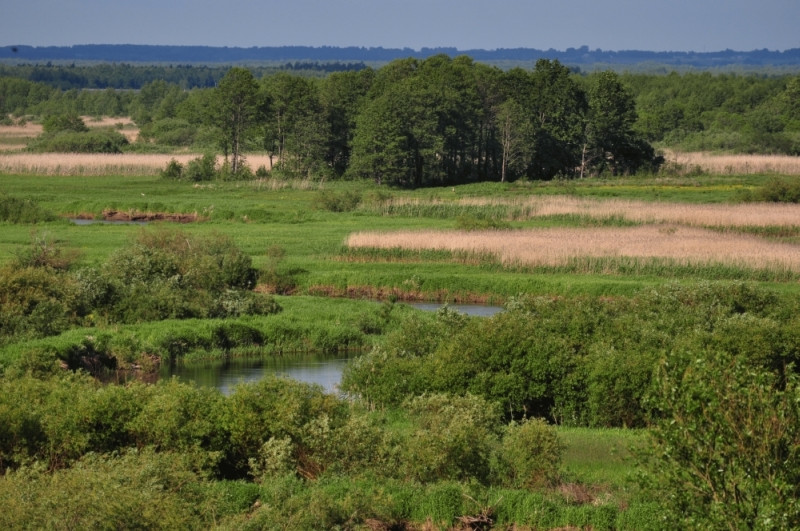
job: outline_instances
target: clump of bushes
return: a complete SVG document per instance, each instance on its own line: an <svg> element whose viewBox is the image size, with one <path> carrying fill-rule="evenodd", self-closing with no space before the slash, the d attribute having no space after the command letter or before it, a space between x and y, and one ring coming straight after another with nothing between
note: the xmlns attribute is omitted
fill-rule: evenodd
<svg viewBox="0 0 800 531"><path fill-rule="evenodd" d="M250 180L256 177L248 166L242 164L235 173L231 171L229 166L224 164L218 168L216 164L216 155L208 153L201 157L195 158L188 162L185 166L174 159L170 161L161 173L161 177L165 179L194 182L202 182L216 180Z"/></svg>
<svg viewBox="0 0 800 531"><path fill-rule="evenodd" d="M16 262L6 267L0 279L0 337L4 341L12 339L42 337L59 333L73 326L100 322L115 323L129 323L170 319L235 317L245 315L264 315L277 312L280 308L272 297L253 291L260 274L252 265L252 259L238 248L229 238L219 235L196 237L180 231L157 230L142 232L130 247L118 250L99 268L85 268L71 271L76 256L45 237L35 238L30 247L20 251Z"/></svg>
<svg viewBox="0 0 800 531"><path fill-rule="evenodd" d="M156 121L149 122L141 126L137 142L151 142L161 146L178 147L187 147L192 145L195 141L197 134L197 126L192 125L186 120L178 118L164 118Z"/></svg>
<svg viewBox="0 0 800 531"><path fill-rule="evenodd" d="M672 349L745 351L758 366L776 367L800 361L800 349L796 348L797 303L744 283L708 283L688 287L670 285L627 299L521 297L511 301L506 311L487 319L460 324L410 318L378 348L348 365L343 376L342 388L379 406L396 406L410 397L428 393L473 394L500 405L507 419L540 417L559 424L599 427L640 427L648 424L648 413L644 403L657 362Z"/></svg>
<svg viewBox="0 0 800 531"><path fill-rule="evenodd" d="M793 177L776 177L771 178L764 184L756 189L740 191L737 195L738 200L744 202L758 202L791 203L800 203L800 179Z"/></svg>
<svg viewBox="0 0 800 531"><path fill-rule="evenodd" d="M313 202L315 208L332 212L349 212L355 210L362 201L362 196L359 192L347 190L337 193L326 191L322 191L318 193Z"/></svg>
<svg viewBox="0 0 800 531"><path fill-rule="evenodd" d="M111 320L119 322L132 322L176 318L199 318L237 316L247 314L266 314L277 311L277 306L270 297L252 291L258 278L258 271L252 267L252 259L235 246L229 238L221 235L202 237L191 236L181 231L143 232L132 246L115 253L101 269L101 274L108 282L98 296L111 302L102 308Z"/></svg>
<svg viewBox="0 0 800 531"><path fill-rule="evenodd" d="M32 200L13 197L5 194L0 194L0 222L4 222L26 224L37 223L56 219L55 215L43 209L39 204Z"/></svg>
<svg viewBox="0 0 800 531"><path fill-rule="evenodd" d="M29 143L28 148L33 151L40 152L81 153L120 153L129 143L126 137L113 129L88 128L80 117L73 115L53 115L46 117L43 121L43 133Z"/></svg>

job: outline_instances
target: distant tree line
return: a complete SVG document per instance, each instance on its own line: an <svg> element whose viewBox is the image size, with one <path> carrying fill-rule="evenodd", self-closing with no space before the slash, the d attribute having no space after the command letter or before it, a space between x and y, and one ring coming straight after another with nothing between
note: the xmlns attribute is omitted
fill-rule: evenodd
<svg viewBox="0 0 800 531"><path fill-rule="evenodd" d="M490 180L541 179L650 171L659 165L652 145L691 150L800 154L800 77L697 73L657 75L605 72L576 73L558 61L539 60L533 69L502 70L463 56L453 59L443 54L423 60L408 58L391 62L383 67L333 72L322 77L309 77L298 71L270 71L238 67L216 70L205 67L134 67L130 65L97 65L96 72L120 77L155 76L174 71L204 73L214 78L214 87L187 89L181 84L158 78L135 90L59 90L48 85L12 77L0 77L0 115L43 119L52 115L131 116L140 128L140 140L124 149L150 151L189 147L199 152L222 151L239 168L239 157L254 150L271 154L275 168L288 174L371 179L392 185L421 186ZM238 97L243 97L240 107L229 105Z"/></svg>
<svg viewBox="0 0 800 531"><path fill-rule="evenodd" d="M525 61L532 64L541 59L557 60L570 65L589 65L601 63L615 65L630 65L646 63L699 68L713 68L729 65L789 66L796 68L800 63L800 47L783 51L761 50L744 51L726 50L709 52L681 51L658 52L637 50L618 51L595 49L584 46L562 50L549 49L513 48L459 50L453 47L438 47L416 50L409 48L306 46L256 47L243 48L233 47L91 44L87 45L39 47L21 45L0 47L0 59L32 62L55 61L86 61L150 63L255 64L266 61L305 61L386 62L409 57L424 59L443 54L453 57L467 55L478 61L500 62L505 61Z"/></svg>
<svg viewBox="0 0 800 531"><path fill-rule="evenodd" d="M116 64L107 63L90 65L60 64L26 64L0 65L0 78L13 77L44 84L60 90L81 89L123 89L139 90L146 85L158 80L177 85L182 89L205 88L213 88L231 67L227 65L210 66L206 65L140 65L126 63ZM257 78L285 70L299 75L318 77L334 72L365 69L366 65L362 62L340 62L295 61L268 66L257 66L249 68Z"/></svg>

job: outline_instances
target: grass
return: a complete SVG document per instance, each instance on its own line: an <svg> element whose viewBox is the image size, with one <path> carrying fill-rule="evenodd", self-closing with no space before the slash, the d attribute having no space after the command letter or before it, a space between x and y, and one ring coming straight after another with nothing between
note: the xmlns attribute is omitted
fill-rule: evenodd
<svg viewBox="0 0 800 531"><path fill-rule="evenodd" d="M63 176L97 176L114 175L127 176L158 175L173 158L183 165L203 155L199 153L156 154L142 153L102 154L56 153L0 153L0 172L6 173ZM268 155L248 155L247 164L254 168L261 166L270 167L270 160ZM221 164L223 159L219 158L217 163Z"/></svg>
<svg viewBox="0 0 800 531"><path fill-rule="evenodd" d="M558 427L558 434L565 446L562 467L567 479L588 484L605 483L614 488L625 488L631 484L631 473L634 468L634 457L630 450L644 443L646 435L644 431L621 429L598 429L563 427Z"/></svg>
<svg viewBox="0 0 800 531"><path fill-rule="evenodd" d="M501 231L429 231L362 232L350 235L347 241L348 247L426 250L443 250L496 257L499 262L509 265L559 267L581 258L623 258L668 260L680 266L720 264L730 266L800 273L800 250L797 245L771 242L755 236L723 233L702 229L672 225L644 225L636 227L610 228L559 228Z"/></svg>
<svg viewBox="0 0 800 531"><path fill-rule="evenodd" d="M425 200L415 199L401 199L385 203L376 209L377 214L407 217L426 217L446 219L462 215L469 215L485 219L497 218L512 221L522 221L573 216L579 219L596 220L598 224L672 223L703 227L747 227L762 226L800 227L800 205L767 203L727 204L696 204L620 199L600 199L570 196L545 196L502 198L459 198L448 201L440 199Z"/></svg>
<svg viewBox="0 0 800 531"><path fill-rule="evenodd" d="M81 252L79 265L98 265L149 227L129 225L99 225L77 226L64 219L84 213L100 214L104 210L197 213L207 221L179 226L189 233L221 232L230 236L261 268L271 264L270 247L279 246L287 255L276 267L296 280L297 295L277 298L285 310L276 316L238 318L234 323L254 327L270 341L261 354L332 348L343 338L365 348L380 341L380 335L364 331L374 324L376 304L370 299L390 297L499 303L518 293L557 295L626 296L677 278L683 284L705 279L749 279L794 295L800 291L797 241L800 212L796 206L729 203L740 190L756 187L765 179L757 175L744 175L630 178L538 183L487 183L415 191L382 189L368 183L264 180L248 182L178 183L158 179L154 170L121 169L112 173L94 155L98 175L0 174L0 193L31 201L60 220L23 224L4 223L0 229L0 263L9 262L36 232ZM608 528L600 519L615 516L617 528L641 528L656 511L649 502L639 501L630 474L634 467L627 449L644 441L640 431L558 428L565 443L563 492L551 494L557 502L534 493L492 492L479 502L509 510L508 519L543 527L581 525ZM211 346L186 353L186 360L217 355L219 348L207 339L222 322L209 320L122 325L113 330L75 329L58 337L6 346L2 354L7 361L48 345L67 345L82 341L88 334L114 333L120 346L162 342L170 334L198 335L198 344ZM425 244L412 251L394 244L385 249L345 247L349 236L368 231L383 243L393 233ZM350 212L333 212L317 207L320 192L362 193L362 203ZM499 231L455 230L461 217L479 222L462 224L479 228L482 221L502 221L512 228ZM397 303L391 314L396 317L413 310ZM444 485L429 498L453 492ZM437 247L430 242L445 234L445 243ZM316 297L311 294L354 298Z"/></svg>
<svg viewBox="0 0 800 531"><path fill-rule="evenodd" d="M716 154L705 152L669 152L666 156L668 161L682 167L693 168L700 168L703 172L720 175L763 174L766 173L786 175L800 175L800 157L787 155L735 154Z"/></svg>
<svg viewBox="0 0 800 531"><path fill-rule="evenodd" d="M683 235L699 234L710 240L756 243L774 249L793 249L797 246L778 245L769 240L794 241L800 214L797 205L755 204L751 205L671 203L649 201L652 187L665 186L646 179L620 179L619 186L636 191L636 200L529 194L539 185L490 183L414 191L392 190L365 183L268 179L246 182L216 182L199 185L166 181L154 176L58 176L0 174L0 193L34 201L44 210L65 218L88 214L99 219L105 210L199 214L206 222L180 225L180 229L192 233L225 232L252 257L259 268L269 263L268 248L278 246L287 252L281 268L294 274L300 293L345 295L404 293L410 298L451 301L492 300L499 302L516 293L624 295L669 279L734 278L776 282L780 290L797 290L794 273L765 273L727 263L727 267L663 258L573 255L556 266L499 263L488 251L454 254L450 251L355 251L343 247L349 235L368 230L383 233L427 230L437 232L457 228L465 207L477 219L530 208L529 218L509 223L520 230L486 233L486 239L502 240L497 235L529 234L536 226L556 234L575 226L589 248L592 236L607 233L626 231L635 234L647 219L674 219L673 223L719 224L714 233L680 225L672 235L669 228L651 233L669 247ZM64 220L30 225L6 224L0 232L0 263L9 262L34 233L41 233L81 252L81 265L99 264L146 228L132 225L98 225L76 226ZM320 190L362 192L362 204L352 212L334 213L314 207ZM420 204L434 212L441 205L456 205L446 216L384 215L384 208L389 204ZM586 181L573 184L580 193L594 193L598 183ZM466 240L473 241L480 231L464 232ZM741 219L756 225L727 227ZM552 182L541 186L548 191L561 186Z"/></svg>

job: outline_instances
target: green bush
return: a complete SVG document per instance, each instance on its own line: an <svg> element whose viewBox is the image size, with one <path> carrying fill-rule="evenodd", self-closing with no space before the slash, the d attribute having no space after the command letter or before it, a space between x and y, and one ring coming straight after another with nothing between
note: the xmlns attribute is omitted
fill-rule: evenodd
<svg viewBox="0 0 800 531"><path fill-rule="evenodd" d="M195 139L197 132L197 127L192 125L188 121L178 118L165 118L144 124L140 129L139 136L139 142L151 142L160 145L174 147L187 147L192 145Z"/></svg>
<svg viewBox="0 0 800 531"><path fill-rule="evenodd" d="M710 350L705 352L679 351L669 356L661 366L649 402L653 419L651 447L644 451L644 462L651 472L647 485L660 495L666 508L669 528L793 529L800 526L800 461L800 377L794 371L782 373L766 368L758 368L745 356Z"/></svg>
<svg viewBox="0 0 800 531"><path fill-rule="evenodd" d="M45 210L34 201L29 199L22 199L9 196L5 194L0 194L0 221L4 222L26 224L39 223L56 219L55 215Z"/></svg>
<svg viewBox="0 0 800 531"><path fill-rule="evenodd" d="M315 198L313 203L316 208L333 212L349 212L355 210L362 201L362 195L358 192L349 190L337 193L325 191L319 192Z"/></svg>
<svg viewBox="0 0 800 531"><path fill-rule="evenodd" d="M126 322L147 321L174 318L205 317L231 317L248 314L263 315L281 310L270 296L251 292L258 278L258 271L252 267L252 260L226 237L215 234L203 237L194 237L179 231L143 231L134 244L113 254L99 272L100 279L92 279L82 273L82 284L87 290L87 299L100 305L97 309L114 321Z"/></svg>
<svg viewBox="0 0 800 531"><path fill-rule="evenodd" d="M182 173L184 179L193 182L197 182L210 181L214 179L216 175L216 155L208 153L199 158L192 159L185 167Z"/></svg>
<svg viewBox="0 0 800 531"><path fill-rule="evenodd" d="M171 159L167 166L162 170L160 174L161 178L165 179L174 180L180 180L182 177L184 166L175 159Z"/></svg>
<svg viewBox="0 0 800 531"><path fill-rule="evenodd" d="M158 453L147 450L133 450L118 456L88 455L70 468L51 473L36 467L22 469L0 477L0 526L6 529L32 528L47 529L75 528L80 529L193 529L214 527L218 505L223 508L227 503L220 500L220 492L209 488L204 480L180 454Z"/></svg>
<svg viewBox="0 0 800 531"><path fill-rule="evenodd" d="M126 137L119 132L107 129L92 129L86 132L66 131L60 131L52 134L44 133L29 144L29 149L36 152L83 153L121 153L124 147L129 143Z"/></svg>
<svg viewBox="0 0 800 531"><path fill-rule="evenodd" d="M771 177L756 193L756 197L768 202L793 203L800 203L800 178L794 177Z"/></svg>
<svg viewBox="0 0 800 531"><path fill-rule="evenodd" d="M0 271L0 343L13 339L44 337L58 334L79 322L77 295L76 287L67 274L50 268L28 267L23 268L7 266Z"/></svg>
<svg viewBox="0 0 800 531"><path fill-rule="evenodd" d="M265 377L257 383L238 387L227 399L222 424L230 434L228 445L231 473L262 475L271 461L265 459L265 450L268 456L275 448L264 449L264 444L272 439L276 441L287 438L291 441L294 470L300 476L310 478L318 477L327 465L316 450L322 444L309 430L309 423L321 421L329 422L334 429L345 419L347 411L346 405L334 396L325 394L320 386L313 386L287 379L272 377Z"/></svg>
<svg viewBox="0 0 800 531"><path fill-rule="evenodd" d="M457 397L437 394L420 396L409 399L403 405L416 429L403 443L404 460L404 473L411 479L422 482L432 482L446 480L474 480L485 483L489 478L491 452L497 440L497 428L500 415L494 404L472 395Z"/></svg>
<svg viewBox="0 0 800 531"><path fill-rule="evenodd" d="M56 115L48 115L43 119L42 124L44 133L52 134L64 131L83 133L88 132L89 128L85 124L82 118L75 114L58 114Z"/></svg>
<svg viewBox="0 0 800 531"><path fill-rule="evenodd" d="M527 488L539 488L550 487L556 484L559 478L559 469L564 446L554 429L541 419L527 419L519 423L513 422L506 427L494 463L495 469L494 474L500 483L510 487Z"/></svg>

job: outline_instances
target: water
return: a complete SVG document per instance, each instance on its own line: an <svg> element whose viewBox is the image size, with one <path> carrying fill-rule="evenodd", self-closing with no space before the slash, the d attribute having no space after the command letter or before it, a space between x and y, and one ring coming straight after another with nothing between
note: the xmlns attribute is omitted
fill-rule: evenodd
<svg viewBox="0 0 800 531"><path fill-rule="evenodd" d="M281 357L253 358L235 358L204 364L181 365L174 367L162 367L158 377L167 378L175 376L184 381L191 381L198 385L212 387L227 395L233 392L235 386L239 383L255 382L269 374L283 375L305 383L320 384L328 393L337 393L343 370L349 359L342 357L291 356L286 358ZM471 304L448 304L449 308L471 316L489 317L503 311L503 307ZM412 307L425 311L436 311L444 305L436 303L410 303Z"/></svg>
<svg viewBox="0 0 800 531"><path fill-rule="evenodd" d="M343 370L348 361L347 358L338 358L303 356L284 358L236 358L205 364L180 365L175 367L162 367L159 376L166 379L175 376L184 381L191 381L198 385L212 387L227 395L233 392L235 386L240 383L256 382L268 374L283 375L305 383L320 384L327 393L337 393Z"/></svg>
<svg viewBox="0 0 800 531"><path fill-rule="evenodd" d="M447 304L447 307L451 309L467 315L482 317L490 317L504 310L502 307L497 306L493 306L473 304ZM410 306L425 311L437 311L445 305L437 303L409 303Z"/></svg>

